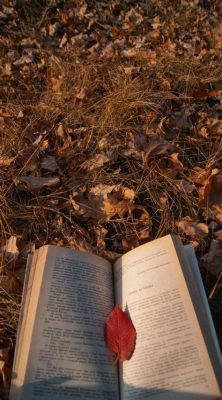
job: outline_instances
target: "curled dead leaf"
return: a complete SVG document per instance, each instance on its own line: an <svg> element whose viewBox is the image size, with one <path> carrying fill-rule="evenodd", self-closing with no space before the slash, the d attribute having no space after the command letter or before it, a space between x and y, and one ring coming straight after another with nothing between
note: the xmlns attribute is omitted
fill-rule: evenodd
<svg viewBox="0 0 222 400"><path fill-rule="evenodd" d="M32 191L39 190L46 187L54 187L59 185L61 180L57 177L39 177L28 175L30 176L21 176L15 179L14 181L16 185L17 186L23 190L25 189L28 190Z"/></svg>
<svg viewBox="0 0 222 400"><path fill-rule="evenodd" d="M214 237L218 240L222 242L222 230L217 230L219 231L214 232ZM214 222L212 222L216 225L216 229L218 226L218 224Z"/></svg>
<svg viewBox="0 0 222 400"><path fill-rule="evenodd" d="M214 205L210 208L206 208L203 213L203 214L205 217L206 218L210 218L212 220L212 224L213 222L215 223L222 224L222 206Z"/></svg>
<svg viewBox="0 0 222 400"><path fill-rule="evenodd" d="M153 165L155 169L159 173L165 177L172 179L179 178L179 175L183 172L184 168L183 164L182 163L178 158L179 154L178 153L174 153L168 156L164 156L156 161L154 159L153 163L157 163Z"/></svg>
<svg viewBox="0 0 222 400"><path fill-rule="evenodd" d="M18 250L17 243L16 245L17 239L17 237L15 236L11 236L7 241L5 248L5 252L8 258L13 258L13 259L17 257L19 253Z"/></svg>
<svg viewBox="0 0 222 400"><path fill-rule="evenodd" d="M14 269L16 261L19 255L19 251L17 245L17 237L15 236L11 236L7 241L5 246L4 249L4 257L6 264L9 267L13 267Z"/></svg>
<svg viewBox="0 0 222 400"><path fill-rule="evenodd" d="M127 148L122 151L122 154L128 157L133 157L137 159L142 159L144 164L151 161L149 160L153 160L156 156L163 155L167 156L175 151L175 144L171 142L161 139L157 139L155 134L154 138L150 138L148 134L141 132L136 135L130 134L129 140L127 144Z"/></svg>
<svg viewBox="0 0 222 400"><path fill-rule="evenodd" d="M191 181L192 182L198 185L200 185L202 186L206 184L208 179L211 174L211 170L209 169L204 169L197 166L190 170L189 171L189 178Z"/></svg>
<svg viewBox="0 0 222 400"><path fill-rule="evenodd" d="M201 257L201 261L203 262L203 266L211 273L215 275L218 275L221 271L222 273L222 241L218 240L212 240L210 244L210 247L208 251L205 255Z"/></svg>
<svg viewBox="0 0 222 400"><path fill-rule="evenodd" d="M193 239L201 239L207 236L209 232L208 227L205 223L200 223L193 221L190 217L186 217L182 220L176 223L176 225L178 228L179 232L186 234L189 237Z"/></svg>
<svg viewBox="0 0 222 400"><path fill-rule="evenodd" d="M170 152L172 153L175 149L175 145L170 142L163 140L155 140L150 142L146 149L145 158L147 160L152 158L158 155L167 154Z"/></svg>
<svg viewBox="0 0 222 400"><path fill-rule="evenodd" d="M67 34L65 33L62 38L59 45L59 48L62 48L67 44L68 40Z"/></svg>
<svg viewBox="0 0 222 400"><path fill-rule="evenodd" d="M56 34L60 27L60 24L57 22L53 23L55 24L49 24L48 28L49 34L49 36L53 37L55 34L56 36Z"/></svg>
<svg viewBox="0 0 222 400"><path fill-rule="evenodd" d="M222 222L222 207L218 206L213 206L214 217L217 222L221 224Z"/></svg>
<svg viewBox="0 0 222 400"><path fill-rule="evenodd" d="M207 182L204 188L203 199L200 204L201 206L205 206L210 207L218 205L218 206L222 206L222 173L217 170L213 170L211 175L207 181Z"/></svg>

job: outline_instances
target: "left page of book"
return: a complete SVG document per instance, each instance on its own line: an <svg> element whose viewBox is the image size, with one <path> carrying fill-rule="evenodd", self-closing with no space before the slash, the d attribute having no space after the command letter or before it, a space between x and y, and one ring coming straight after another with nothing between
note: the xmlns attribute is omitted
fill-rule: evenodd
<svg viewBox="0 0 222 400"><path fill-rule="evenodd" d="M103 330L105 319L112 309L114 304L112 272L112 267L110 263L97 256L54 246L45 246L39 250L22 341L20 345L20 356L13 374L14 377L10 394L10 400L38 400L36 399L47 400L51 399L68 400L79 398L87 400L93 399L104 400L119 400L118 381L118 373L117 368L113 363L104 341Z"/></svg>
<svg viewBox="0 0 222 400"><path fill-rule="evenodd" d="M13 363L13 371L16 371L19 363L21 349L25 330L26 321L29 305L31 295L31 291L33 283L33 280L35 272L35 268L38 256L38 251L35 251L31 256L31 253L28 257L26 265L26 271L24 283L23 288L22 298L20 310L19 319L17 330L16 341L16 346ZM12 378L13 380L13 373Z"/></svg>

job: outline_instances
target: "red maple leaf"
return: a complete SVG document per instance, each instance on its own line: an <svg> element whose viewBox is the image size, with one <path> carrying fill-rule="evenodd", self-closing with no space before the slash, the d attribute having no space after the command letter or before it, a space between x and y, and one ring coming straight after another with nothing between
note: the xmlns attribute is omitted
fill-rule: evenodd
<svg viewBox="0 0 222 400"><path fill-rule="evenodd" d="M134 326L131 320L127 314L121 310L121 309L117 303L112 312L108 316L105 323L105 328L104 333L105 341L108 347L112 352L116 353L116 361L122 362L131 358L133 352L135 348L136 338L136 331Z"/></svg>

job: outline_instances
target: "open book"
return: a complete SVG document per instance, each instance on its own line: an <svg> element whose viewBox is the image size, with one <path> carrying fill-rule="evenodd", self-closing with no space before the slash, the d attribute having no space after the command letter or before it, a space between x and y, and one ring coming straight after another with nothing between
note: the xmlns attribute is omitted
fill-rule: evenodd
<svg viewBox="0 0 222 400"><path fill-rule="evenodd" d="M143 245L120 257L113 266L106 260L94 255L55 246L44 246L34 253L25 285L24 299L15 356L10 400L71 400L75 399L90 400L173 400L219 399L222 388L222 370L221 355L194 252L191 246L183 247L178 237L169 235ZM106 347L103 333L105 320L116 302L123 310L127 310L137 331L137 341L133 357L119 366L113 363L113 358Z"/></svg>

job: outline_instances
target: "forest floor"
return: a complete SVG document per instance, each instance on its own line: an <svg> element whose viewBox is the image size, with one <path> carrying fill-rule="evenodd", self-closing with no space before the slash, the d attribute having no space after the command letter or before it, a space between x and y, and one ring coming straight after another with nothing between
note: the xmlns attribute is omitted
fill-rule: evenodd
<svg viewBox="0 0 222 400"><path fill-rule="evenodd" d="M0 73L1 77L0 96L0 244L2 249L0 295L0 361L2 396L8 389L27 255L30 250L49 243L95 253L112 260L141 244L169 233L179 234L184 244L192 243L195 248L219 340L222 347L222 100L222 5L220 0L123 0L66 0L1 0L0 5Z"/></svg>

